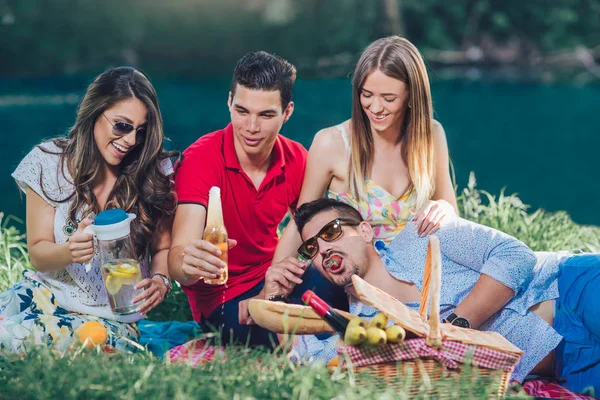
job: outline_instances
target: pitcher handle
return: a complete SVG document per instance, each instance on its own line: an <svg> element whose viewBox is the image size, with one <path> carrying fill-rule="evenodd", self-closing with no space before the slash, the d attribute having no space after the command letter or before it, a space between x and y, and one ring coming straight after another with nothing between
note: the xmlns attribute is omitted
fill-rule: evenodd
<svg viewBox="0 0 600 400"><path fill-rule="evenodd" d="M84 230L83 232L88 234L92 234L93 235L93 239L94 249L96 248L96 238L95 234L94 225L88 225ZM88 274L92 267L93 256L88 262L83 263L85 270L86 274L87 272Z"/></svg>

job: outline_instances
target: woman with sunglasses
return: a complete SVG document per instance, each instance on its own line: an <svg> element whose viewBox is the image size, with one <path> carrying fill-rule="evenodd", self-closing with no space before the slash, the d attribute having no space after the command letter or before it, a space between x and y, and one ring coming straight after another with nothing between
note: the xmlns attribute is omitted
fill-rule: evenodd
<svg viewBox="0 0 600 400"><path fill-rule="evenodd" d="M26 195L27 242L31 261L37 272L25 271L24 279L0 295L0 348L23 354L29 344L47 344L60 351L69 347L77 330L84 322L97 321L107 329L109 345L122 350L128 341L138 339L139 333L134 323L162 301L170 289L167 265L167 255L170 244L170 227L175 208L175 198L170 177L173 171L169 156L163 149L162 119L155 90L147 78L141 72L129 67L109 69L97 77L88 88L78 109L76 122L66 135L38 145L20 163L12 175ZM141 261L144 278L137 286L145 289L136 300L140 304L139 313L123 316L112 314L91 235L83 232L85 227L93 222L91 217L105 209L120 208L138 216L131 224L131 234L137 256ZM93 264L87 273L85 263Z"/></svg>
<svg viewBox="0 0 600 400"><path fill-rule="evenodd" d="M376 239L389 243L394 239L411 219L415 221L415 226L422 237L436 231L447 216L456 214L456 199L449 172L448 148L442 126L434 120L428 75L422 57L414 45L404 38L394 36L376 40L364 50L356 66L352 80L352 116L350 120L318 132L309 151L304 181L298 205L326 196L353 205L373 228ZM291 257L302 241L292 220L281 238L273 261L283 260L272 266L271 276L292 286L292 281L283 277L292 273L299 276L304 265ZM264 285L275 289L277 284ZM274 290L264 296L275 294L278 290Z"/></svg>

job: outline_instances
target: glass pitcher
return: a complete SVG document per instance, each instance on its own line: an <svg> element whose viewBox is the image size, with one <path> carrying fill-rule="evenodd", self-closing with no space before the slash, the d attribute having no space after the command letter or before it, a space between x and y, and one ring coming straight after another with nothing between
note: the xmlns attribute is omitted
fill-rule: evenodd
<svg viewBox="0 0 600 400"><path fill-rule="evenodd" d="M140 304L134 304L133 299L144 291L141 289L135 289L135 285L142 280L142 275L139 262L137 259L130 235L130 222L136 218L136 214L129 214L121 209L111 209L100 212L94 219L94 224L85 228L84 232L94 234L99 251L102 277L107 291L110 305L113 313L121 315L133 314L137 311Z"/></svg>

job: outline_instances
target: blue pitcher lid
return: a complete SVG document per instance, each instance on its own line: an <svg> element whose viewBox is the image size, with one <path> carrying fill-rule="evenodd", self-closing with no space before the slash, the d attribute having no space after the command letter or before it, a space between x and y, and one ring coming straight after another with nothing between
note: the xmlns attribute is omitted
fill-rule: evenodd
<svg viewBox="0 0 600 400"><path fill-rule="evenodd" d="M94 225L98 226L102 226L115 224L124 221L128 219L128 215L124 210L120 209L110 209L100 212L94 219Z"/></svg>

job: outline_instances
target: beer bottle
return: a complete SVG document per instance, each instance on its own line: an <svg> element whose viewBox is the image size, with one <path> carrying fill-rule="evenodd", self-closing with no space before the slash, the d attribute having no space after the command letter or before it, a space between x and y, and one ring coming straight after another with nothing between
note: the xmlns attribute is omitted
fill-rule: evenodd
<svg viewBox="0 0 600 400"><path fill-rule="evenodd" d="M213 285L221 285L226 283L228 278L228 235L224 224L220 193L220 188L215 186L210 188L206 224L206 228L204 232L204 239L218 247L221 252L220 259L226 263L226 266L222 274L216 278L211 279L207 278L203 279L205 283Z"/></svg>

